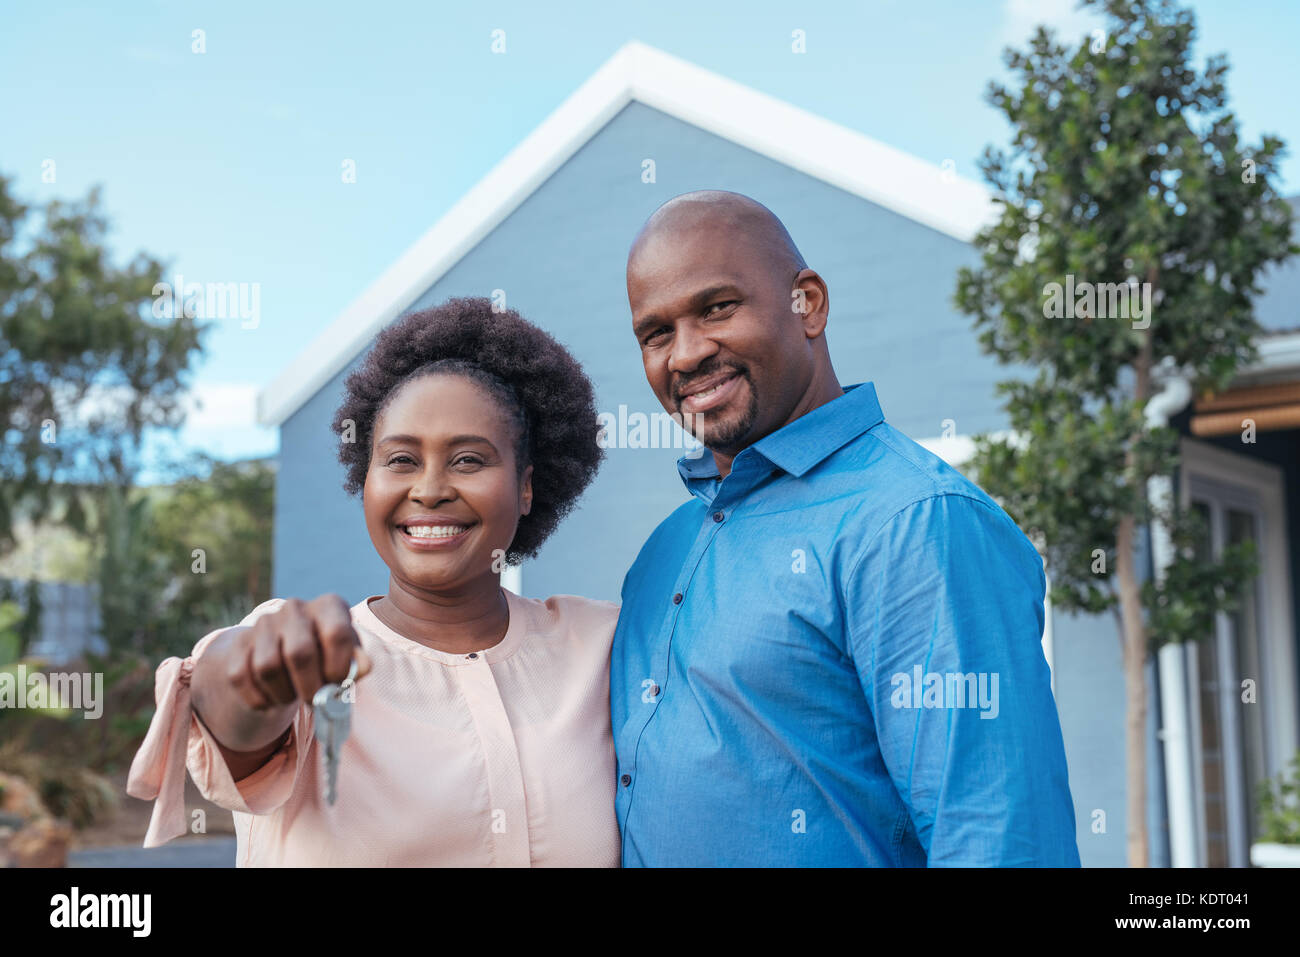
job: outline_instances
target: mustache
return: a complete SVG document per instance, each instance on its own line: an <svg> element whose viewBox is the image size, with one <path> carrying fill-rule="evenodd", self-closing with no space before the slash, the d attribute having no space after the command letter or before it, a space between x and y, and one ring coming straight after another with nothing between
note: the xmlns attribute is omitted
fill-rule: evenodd
<svg viewBox="0 0 1300 957"><path fill-rule="evenodd" d="M682 381L673 386L673 399L680 404L683 399L683 393L696 385L721 372L729 371L748 378L748 370L743 365L713 361L706 367L697 370L695 374L688 380Z"/></svg>

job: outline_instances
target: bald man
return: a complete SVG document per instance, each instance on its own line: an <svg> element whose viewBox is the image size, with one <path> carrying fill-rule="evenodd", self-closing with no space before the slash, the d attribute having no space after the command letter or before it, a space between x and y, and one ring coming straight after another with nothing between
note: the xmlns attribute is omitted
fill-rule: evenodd
<svg viewBox="0 0 1300 957"><path fill-rule="evenodd" d="M692 498L658 525L625 578L611 665L611 705L619 774L616 803L625 866L1078 866L1074 816L1060 728L1043 651L1045 573L1037 552L1008 516L977 486L885 422L871 382L841 387L827 347L829 296L824 278L808 267L782 223L764 206L739 194L710 191L681 195L658 209L635 238L627 262L627 292L646 377L656 396L713 454L679 459L678 472Z"/></svg>

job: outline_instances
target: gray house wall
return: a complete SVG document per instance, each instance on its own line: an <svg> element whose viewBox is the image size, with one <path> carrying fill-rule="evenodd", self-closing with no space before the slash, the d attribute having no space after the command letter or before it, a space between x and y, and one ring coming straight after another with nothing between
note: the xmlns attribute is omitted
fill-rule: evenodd
<svg viewBox="0 0 1300 957"><path fill-rule="evenodd" d="M663 411L645 381L629 317L623 278L627 247L640 225L662 201L691 189L711 187L741 191L767 204L783 219L811 266L827 278L832 306L828 339L839 377L844 382L874 381L887 420L914 437L937 436L950 417L961 434L1004 427L993 401L993 385L1006 372L980 353L968 320L950 305L957 269L976 260L968 245L635 102L627 107L521 206L419 299L414 308L428 307L454 295L485 295L502 288L508 305L551 332L574 352L595 382L599 410L617 413L620 403L645 414ZM355 360L282 425L273 583L277 594L306 594L332 588L353 601L386 588L386 572L366 538L358 501L345 497L329 424ZM686 495L674 467L681 449L610 449L598 480L538 558L523 569L524 591L533 596L567 592L617 600L623 575L645 537ZM657 162L657 183L641 183L641 163L647 157Z"/></svg>
<svg viewBox="0 0 1300 957"><path fill-rule="evenodd" d="M962 242L635 102L619 114L508 218L418 299L420 308L456 295L485 295L502 288L508 304L564 342L582 362L596 386L599 411L617 414L620 404L647 414L662 411L645 381L628 311L623 277L627 247L639 227L660 202L691 189L720 188L746 193L769 206L785 223L808 263L825 277L830 295L829 347L841 382L874 381L886 420L915 438L939 435L950 418L960 435L1005 428L1005 418L995 404L994 384L1010 373L981 352L968 320L951 303L958 268L976 261L974 249ZM333 590L351 602L386 591L387 573L368 540L358 500L345 496L330 423L343 385L360 356L283 424L276 499L274 593L305 598ZM1123 685L1112 621L1056 618L1056 686L1085 865L1123 865ZM532 597L572 593L617 601L624 573L653 527L687 497L674 465L681 449L609 449L599 478L536 560L523 567L523 591ZM1087 840L1090 811L1107 809L1109 840ZM657 183L640 181L645 158L656 163Z"/></svg>

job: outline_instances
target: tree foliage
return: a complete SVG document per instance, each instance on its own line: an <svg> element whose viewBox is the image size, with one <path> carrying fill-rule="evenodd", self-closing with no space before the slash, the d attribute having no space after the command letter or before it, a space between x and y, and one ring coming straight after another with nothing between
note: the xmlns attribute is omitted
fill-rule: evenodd
<svg viewBox="0 0 1300 957"><path fill-rule="evenodd" d="M1212 55L1200 73L1191 59L1196 29L1192 13L1166 0L1088 0L1109 14L1109 31L1102 41L1086 40L1072 53L1040 27L1026 52L1007 50L1004 61L1017 80L1013 88L992 83L987 97L1014 127L1011 151L986 150L982 166L1000 208L1000 219L975 239L982 263L959 274L956 303L974 318L982 346L1002 362L1028 364L1037 375L999 385L1014 437L983 437L977 441L976 469L982 483L1018 521L1044 541L1058 608L1095 613L1116 607L1115 558L1121 519L1164 517L1178 546L1176 563L1162 583L1149 583L1144 602L1153 641L1186 640L1204 633L1205 609L1229 605L1237 583L1252 568L1244 549L1235 549L1216 564L1194 556L1195 519L1177 514L1155 516L1146 500L1147 479L1174 471L1177 433L1145 424L1144 407L1164 374L1184 374L1198 391L1222 390L1242 364L1253 359L1258 327L1252 305L1262 268L1300 250L1290 244L1292 213L1273 185L1284 144L1272 135L1254 147L1241 144L1235 117L1226 105L1226 59ZM1065 284L1069 276L1077 283L1122 283L1136 296L1149 283L1151 310L1142 320L1085 304L1065 317L1046 306L1049 284ZM1094 559L1097 548L1105 552L1104 572Z"/></svg>
<svg viewBox="0 0 1300 957"><path fill-rule="evenodd" d="M270 596L272 520L274 508L274 468L264 460L229 463L206 461L207 474L184 477L174 485L134 490L127 496L110 496L103 524L107 532L100 564L102 632L110 649L137 651L150 656L188 653L196 640L210 630L233 624Z"/></svg>
<svg viewBox="0 0 1300 957"><path fill-rule="evenodd" d="M1177 463L1177 434L1154 415L1148 422L1148 404L1167 378L1183 378L1197 391L1224 389L1242 364L1254 359L1258 327L1252 306L1262 269L1300 251L1290 243L1292 212L1273 185L1284 144L1267 134L1257 146L1243 146L1226 98L1226 59L1212 55L1201 72L1193 62L1194 17L1171 0L1084 0L1107 14L1109 28L1070 51L1039 27L1026 51L1005 51L1014 87L991 84L988 98L1014 129L1010 152L987 149L981 166L1001 208L998 220L975 237L981 264L961 271L954 301L973 318L982 347L1000 361L1029 367L1035 373L1000 384L1011 435L980 437L972 465L981 483L1044 549L1058 610L1115 613L1124 665L1127 847L1130 866L1146 866L1146 660L1158 643L1200 639L1212 633L1216 614L1232 609L1254 568L1254 555L1245 543L1210 555L1194 512L1180 512L1163 490ZM1171 544L1171 556L1144 583L1137 564L1140 528L1153 520Z"/></svg>
<svg viewBox="0 0 1300 957"><path fill-rule="evenodd" d="M153 288L164 272L160 261L141 253L123 267L114 264L105 243L108 227L96 189L83 201L47 203L39 222L31 223L32 210L12 194L9 180L0 175L0 408L6 428L0 452L0 553L13 547L14 517L21 508L47 516L58 486L93 488L105 483L127 488L137 469L141 438L148 427L175 427L181 422L185 378L200 349L201 325L182 311L163 321L153 316ZM72 495L59 518L76 527L85 526L85 501Z"/></svg>

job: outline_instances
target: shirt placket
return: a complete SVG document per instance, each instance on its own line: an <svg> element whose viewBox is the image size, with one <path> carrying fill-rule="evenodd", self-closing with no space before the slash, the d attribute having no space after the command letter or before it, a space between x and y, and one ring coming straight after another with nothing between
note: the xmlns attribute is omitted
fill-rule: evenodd
<svg viewBox="0 0 1300 957"><path fill-rule="evenodd" d="M454 669L478 732L485 759L491 809L488 827L496 866L527 867L531 864L525 789L516 742L503 701L486 657L478 652L464 656L464 665Z"/></svg>
<svg viewBox="0 0 1300 957"><path fill-rule="evenodd" d="M620 770L618 800L625 802L629 814L636 771L636 760L641 738L658 707L666 682L670 659L672 643L676 635L678 622L700 562L713 543L724 523L729 519L734 503L727 507L717 507L718 500L715 496L713 504L703 521L695 543L674 586L670 601L672 606L663 627L667 635L660 664L650 678L651 683L649 705L637 734L637 746L633 753L633 759Z"/></svg>

